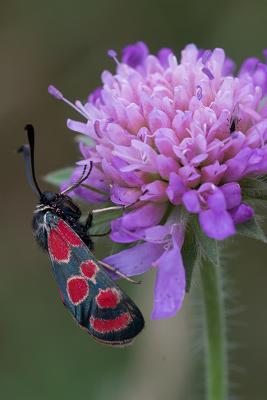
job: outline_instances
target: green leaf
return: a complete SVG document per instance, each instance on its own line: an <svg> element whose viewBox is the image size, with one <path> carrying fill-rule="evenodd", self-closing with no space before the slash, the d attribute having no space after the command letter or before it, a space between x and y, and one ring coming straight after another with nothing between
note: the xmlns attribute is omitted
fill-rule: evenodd
<svg viewBox="0 0 267 400"><path fill-rule="evenodd" d="M196 216L195 215L192 219L193 221L192 225L195 233L197 245L198 245L203 255L207 258L214 264L216 264L218 260L218 249L216 240L207 237L200 227Z"/></svg>
<svg viewBox="0 0 267 400"><path fill-rule="evenodd" d="M87 146L91 147L95 147L96 144L94 140L88 136L83 134L81 135L76 135L75 137L75 141L79 143L81 142Z"/></svg>
<svg viewBox="0 0 267 400"><path fill-rule="evenodd" d="M72 167L68 167L66 168L60 169L50 173L49 172L46 176L45 174L44 180L49 183L54 185L59 186L62 182L70 179L72 173L74 168Z"/></svg>
<svg viewBox="0 0 267 400"><path fill-rule="evenodd" d="M113 242L111 251L110 255L116 254L124 250L126 250L130 248L135 246L137 244L136 242L128 243L117 243Z"/></svg>
<svg viewBox="0 0 267 400"><path fill-rule="evenodd" d="M192 277L194 268L197 262L198 256L198 247L196 241L196 240L192 226L189 225L185 235L185 238L184 243L182 249L182 256L185 269L186 273L186 291L189 292L191 285Z"/></svg>
<svg viewBox="0 0 267 400"><path fill-rule="evenodd" d="M265 243L267 243L267 239L259 223L255 217L250 220L250 221L237 225L237 232L239 235L248 237L256 239Z"/></svg>
<svg viewBox="0 0 267 400"><path fill-rule="evenodd" d="M90 229L90 234L92 235L96 235L103 234L107 232L109 232L111 223L114 219L118 218L122 215L123 209L116 209L108 208L106 209L101 210L96 210L96 211L93 217L92 225Z"/></svg>

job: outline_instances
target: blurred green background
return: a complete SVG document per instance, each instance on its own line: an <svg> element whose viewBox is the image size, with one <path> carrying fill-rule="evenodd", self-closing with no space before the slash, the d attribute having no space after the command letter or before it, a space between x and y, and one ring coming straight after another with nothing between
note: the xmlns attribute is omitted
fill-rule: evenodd
<svg viewBox="0 0 267 400"><path fill-rule="evenodd" d="M199 312L199 281L196 275L191 295L187 296L183 310L176 318L164 321L150 321L153 291L153 272L143 278L143 284L138 287L123 284L143 311L147 322L145 331L130 347L121 349L108 348L95 343L75 325L60 301L47 256L39 250L33 240L30 224L36 199L26 181L23 161L14 150L25 141L24 125L30 121L37 129L37 174L41 177L52 170L73 164L79 156L72 134L65 126L66 119L74 114L66 106L57 102L47 94L47 86L52 82L71 99L82 99L99 84L101 72L105 69L114 70L114 62L105 55L109 47L119 50L127 44L140 40L146 41L153 52L165 45L179 51L190 41L204 48L223 47L229 55L238 62L251 55L260 56L263 48L267 47L267 1L224 1L138 0L36 1L2 0L0 6L1 144L1 212L0 347L0 383L1 399L10 400L76 399L146 400L203 399L203 381L200 345L201 328L195 322ZM229 309L232 394L246 399L266 400L267 344L266 288L267 280L267 247L255 242L237 239L232 243L227 262L228 280L225 288L233 300Z"/></svg>

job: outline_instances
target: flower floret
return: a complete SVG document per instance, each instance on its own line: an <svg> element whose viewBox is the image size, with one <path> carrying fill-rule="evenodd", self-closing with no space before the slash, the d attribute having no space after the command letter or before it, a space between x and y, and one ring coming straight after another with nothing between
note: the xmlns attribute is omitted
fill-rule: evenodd
<svg viewBox="0 0 267 400"><path fill-rule="evenodd" d="M108 53L116 59L116 74L104 71L102 75L102 85L93 92L85 103L76 102L74 107L86 118L85 122L68 120L68 128L93 139L93 145L80 144L80 148L83 159L74 171L71 180L75 182L82 166L93 161L93 170L82 188L75 189L76 194L90 202L101 202L109 200L114 204L125 206L125 213L111 224L111 237L113 241L124 243L139 242L136 246L105 259L130 275L143 272L153 265L157 272L153 318L162 318L174 315L181 305L185 290L185 275L181 253L185 232L184 212L197 215L201 229L211 239L222 240L236 233L236 225L251 220L255 211L243 201L241 183L244 178L267 174L267 103L264 96L267 92L267 65L256 58L246 59L237 75L232 74L235 67L233 61L226 57L222 49L204 51L191 44L184 48L179 62L173 51L167 48L161 49L157 55L151 55L148 48L142 41L124 48L120 63L113 50ZM139 267L136 261L141 253L148 260ZM58 99L64 99L63 95L50 87L50 91ZM125 268L120 260L127 255Z"/></svg>

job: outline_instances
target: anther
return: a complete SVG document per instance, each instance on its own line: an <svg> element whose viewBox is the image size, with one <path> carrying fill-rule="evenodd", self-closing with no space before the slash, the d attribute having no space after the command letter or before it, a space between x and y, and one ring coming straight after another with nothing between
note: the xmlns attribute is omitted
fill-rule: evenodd
<svg viewBox="0 0 267 400"><path fill-rule="evenodd" d="M64 96L63 95L57 88L52 85L49 85L48 89L48 93L58 100L63 100Z"/></svg>
<svg viewBox="0 0 267 400"><path fill-rule="evenodd" d="M61 100L67 104L71 107L76 111L87 119L88 119L88 115L80 108L78 107L67 99L64 96L55 86L51 85L49 85L48 89L48 93L58 100Z"/></svg>
<svg viewBox="0 0 267 400"><path fill-rule="evenodd" d="M214 78L213 74L212 73L209 68L205 67L203 69L202 67L202 72L206 75L207 75L210 80L213 80Z"/></svg>
<svg viewBox="0 0 267 400"><path fill-rule="evenodd" d="M120 64L117 57L117 52L115 50L111 49L107 51L107 53L109 57L113 58L117 65L118 65Z"/></svg>
<svg viewBox="0 0 267 400"><path fill-rule="evenodd" d="M202 98L202 87L199 85L197 85L197 89L196 94L198 100L200 101Z"/></svg>

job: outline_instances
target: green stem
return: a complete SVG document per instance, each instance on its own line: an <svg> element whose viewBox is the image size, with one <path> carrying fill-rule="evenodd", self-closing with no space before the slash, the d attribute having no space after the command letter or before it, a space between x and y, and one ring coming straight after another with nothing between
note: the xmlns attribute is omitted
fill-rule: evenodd
<svg viewBox="0 0 267 400"><path fill-rule="evenodd" d="M217 250L218 258L216 265L207 259L201 269L201 276L203 297L204 313L204 336L205 348L206 370L206 400L227 400L228 396L228 380L226 340L226 332L225 309L223 290L222 272L219 260L219 255Z"/></svg>

